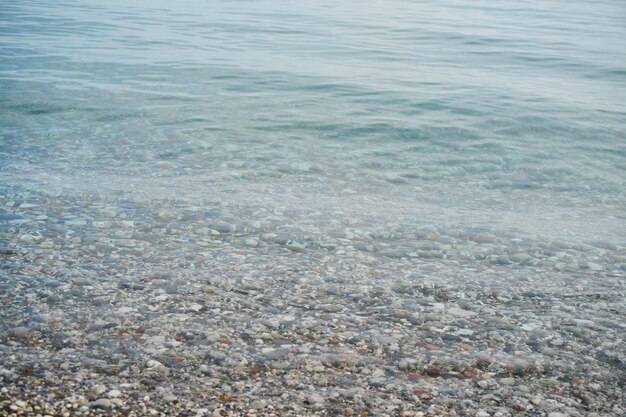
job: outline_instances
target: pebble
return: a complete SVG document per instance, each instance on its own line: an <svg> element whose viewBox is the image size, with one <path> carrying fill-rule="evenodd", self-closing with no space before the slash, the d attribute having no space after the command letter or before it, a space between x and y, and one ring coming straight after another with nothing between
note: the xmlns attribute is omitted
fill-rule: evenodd
<svg viewBox="0 0 626 417"><path fill-rule="evenodd" d="M213 359L217 361L221 361L225 359L228 356L224 353L219 351L217 351L214 350L209 352L209 356Z"/></svg>
<svg viewBox="0 0 626 417"><path fill-rule="evenodd" d="M168 161L158 161L153 164L153 166L155 169L164 170L170 170L175 168L175 165L172 163Z"/></svg>
<svg viewBox="0 0 626 417"><path fill-rule="evenodd" d="M586 319L572 319L572 323L579 327L594 327L595 325L594 321Z"/></svg>
<svg viewBox="0 0 626 417"><path fill-rule="evenodd" d="M152 359L151 359L146 362L146 367L151 368L161 368L165 366L160 362Z"/></svg>
<svg viewBox="0 0 626 417"><path fill-rule="evenodd" d="M203 306L199 304L193 304L188 308L192 311L196 312L200 312L203 308Z"/></svg>
<svg viewBox="0 0 626 417"><path fill-rule="evenodd" d="M19 237L19 241L28 243L33 242L37 242L43 239L43 237L38 235L26 234L24 234Z"/></svg>
<svg viewBox="0 0 626 417"><path fill-rule="evenodd" d="M308 396L308 399L311 403L316 404L322 405L323 404L326 402L325 398L320 395L316 394L313 394Z"/></svg>
<svg viewBox="0 0 626 417"><path fill-rule="evenodd" d="M108 391L107 396L110 398L116 398L122 395L121 391L115 389Z"/></svg>
<svg viewBox="0 0 626 417"><path fill-rule="evenodd" d="M216 231L220 233L232 233L236 231L236 226L231 224L225 223L214 223L209 225L209 228Z"/></svg>
<svg viewBox="0 0 626 417"><path fill-rule="evenodd" d="M603 271L604 269L602 265L592 262L588 262L587 265L588 268L593 271Z"/></svg>
<svg viewBox="0 0 626 417"><path fill-rule="evenodd" d="M31 331L29 328L25 327L16 327L9 329L8 333L13 336L19 339L24 339L29 336Z"/></svg>
<svg viewBox="0 0 626 417"><path fill-rule="evenodd" d="M0 368L0 377L2 377L5 381L9 381L14 379L18 376L16 372L12 370L3 368Z"/></svg>
<svg viewBox="0 0 626 417"><path fill-rule="evenodd" d="M101 398L91 403L91 407L93 408L100 409L109 409L113 407L114 403L110 400L105 398Z"/></svg>
<svg viewBox="0 0 626 417"><path fill-rule="evenodd" d="M460 308L454 307L446 309L448 310L446 311L450 314L461 317L473 317L477 315L477 313L472 311L466 310Z"/></svg>
<svg viewBox="0 0 626 417"><path fill-rule="evenodd" d="M291 369L292 367L292 365L287 361L271 361L269 364L270 367L274 369L281 369L279 370Z"/></svg>
<svg viewBox="0 0 626 417"><path fill-rule="evenodd" d="M482 389L488 389L490 387L490 383L488 381L484 380L479 380L477 383L478 387L480 387Z"/></svg>
<svg viewBox="0 0 626 417"><path fill-rule="evenodd" d="M102 209L100 213L101 216L107 218L114 218L117 216L118 212L117 208L113 207L106 207Z"/></svg>
<svg viewBox="0 0 626 417"><path fill-rule="evenodd" d="M604 249L613 251L617 250L617 246L614 244L608 241L604 240L596 240L588 243L592 244L591 245L601 249Z"/></svg>
<svg viewBox="0 0 626 417"><path fill-rule="evenodd" d="M168 222L172 220L172 215L169 211L163 210L158 213L158 219L164 222Z"/></svg>
<svg viewBox="0 0 626 417"><path fill-rule="evenodd" d="M90 390L92 394L96 396L100 396L101 395L107 391L107 387L105 385L97 384L93 386L92 386Z"/></svg>
<svg viewBox="0 0 626 417"><path fill-rule="evenodd" d="M290 240L288 240L285 244L284 246L288 249L295 252L301 252L305 250L307 246L302 243Z"/></svg>

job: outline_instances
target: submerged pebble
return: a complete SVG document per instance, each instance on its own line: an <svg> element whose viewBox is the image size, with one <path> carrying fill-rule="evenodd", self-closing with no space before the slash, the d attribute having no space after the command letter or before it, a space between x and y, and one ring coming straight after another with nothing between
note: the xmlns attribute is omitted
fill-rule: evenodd
<svg viewBox="0 0 626 417"><path fill-rule="evenodd" d="M392 417L471 416L624 416L626 230L622 86L623 4L610 0L601 2L393 2L368 2L366 8L347 2L268 4L220 1L219 7L177 2L137 2L122 8L109 1L78 7L39 2L0 2L2 25L0 171L0 416L364 416Z"/></svg>

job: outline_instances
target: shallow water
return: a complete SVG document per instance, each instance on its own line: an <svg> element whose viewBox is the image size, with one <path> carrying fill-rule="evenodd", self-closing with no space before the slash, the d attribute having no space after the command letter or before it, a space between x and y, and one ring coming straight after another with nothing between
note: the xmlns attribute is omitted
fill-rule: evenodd
<svg viewBox="0 0 626 417"><path fill-rule="evenodd" d="M207 280L221 290L265 294L267 304L256 305L259 320L279 314L267 305L278 305L293 322L289 306L318 302L327 313L343 309L350 318L386 304L418 312L410 285L477 286L476 293L453 290L460 301L485 289L519 294L539 291L559 300L583 294L608 300L611 309L591 307L571 320L618 320L624 326L623 284L626 265L626 8L622 1L326 2L242 1L92 1L3 1L0 8L0 237L3 274L0 283L14 304L2 310L3 326L12 329L32 315L63 305L70 319L107 317L118 283L124 292L135 287L124 280L146 280L145 303L164 291L199 291ZM512 306L520 326L527 320L552 320L528 305ZM429 311L439 311L441 298L428 293ZM178 301L183 312L187 302L208 302L190 296ZM37 296L27 292L30 286L42 287ZM624 343L613 334L614 347ZM110 349L98 356L111 358Z"/></svg>
<svg viewBox="0 0 626 417"><path fill-rule="evenodd" d="M412 222L461 224L465 227L510 228L578 241L604 239L623 244L626 165L624 59L626 32L622 23L626 12L620 2L572 2L488 3L420 3L388 2L294 5L282 2L190 2L180 7L167 2L95 2L40 3L11 1L2 5L2 170L5 184L61 194L125 192L129 182L133 185L132 198L162 197L201 202L209 195L252 209L256 206L292 207L297 213L284 221L300 222L303 209L343 211L343 220L395 215ZM173 168L159 171L152 165L158 161L171 162ZM357 209L365 200L373 205Z"/></svg>

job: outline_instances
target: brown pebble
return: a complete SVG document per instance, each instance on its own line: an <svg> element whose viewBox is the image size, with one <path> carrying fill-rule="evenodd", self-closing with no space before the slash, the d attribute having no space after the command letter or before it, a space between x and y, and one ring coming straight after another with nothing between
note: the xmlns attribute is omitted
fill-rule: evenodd
<svg viewBox="0 0 626 417"><path fill-rule="evenodd" d="M445 372L442 368L435 366L431 366L427 368L426 374L433 377L437 377L441 376L445 374Z"/></svg>
<svg viewBox="0 0 626 417"><path fill-rule="evenodd" d="M428 390L419 388L417 389L415 389L413 393L418 399L423 400L427 400L432 399L432 395Z"/></svg>

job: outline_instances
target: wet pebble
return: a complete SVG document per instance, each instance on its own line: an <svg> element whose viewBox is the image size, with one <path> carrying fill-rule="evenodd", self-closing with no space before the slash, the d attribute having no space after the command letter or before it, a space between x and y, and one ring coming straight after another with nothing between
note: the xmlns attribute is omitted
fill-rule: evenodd
<svg viewBox="0 0 626 417"><path fill-rule="evenodd" d="M95 409L102 409L106 410L110 409L114 407L114 403L110 400L105 398L101 398L91 403L91 407Z"/></svg>

